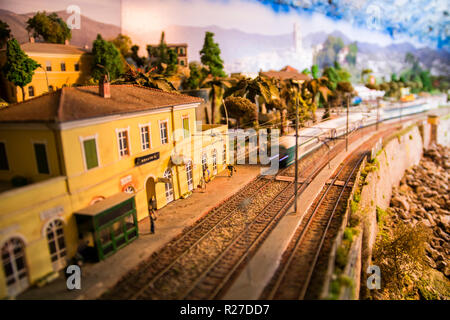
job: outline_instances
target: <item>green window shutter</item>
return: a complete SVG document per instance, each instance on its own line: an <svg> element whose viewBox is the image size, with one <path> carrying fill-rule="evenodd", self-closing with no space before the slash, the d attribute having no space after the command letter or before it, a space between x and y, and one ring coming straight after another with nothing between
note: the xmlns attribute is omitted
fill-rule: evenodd
<svg viewBox="0 0 450 320"><path fill-rule="evenodd" d="M95 139L89 139L91 140L86 140L82 143L84 143L84 147L87 170L98 166L98 161L96 145Z"/></svg>
<svg viewBox="0 0 450 320"><path fill-rule="evenodd" d="M35 143L34 146L35 154L37 163L38 171L39 173L44 174L50 174L49 169L46 148L45 144L39 143Z"/></svg>
<svg viewBox="0 0 450 320"><path fill-rule="evenodd" d="M187 138L190 136L189 129L189 118L184 118L183 121L184 137Z"/></svg>

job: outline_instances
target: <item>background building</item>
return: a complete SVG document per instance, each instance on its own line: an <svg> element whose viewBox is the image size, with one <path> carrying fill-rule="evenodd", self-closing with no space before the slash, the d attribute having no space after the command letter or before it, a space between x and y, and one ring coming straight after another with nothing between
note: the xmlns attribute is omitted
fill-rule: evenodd
<svg viewBox="0 0 450 320"><path fill-rule="evenodd" d="M32 59L42 66L35 70L32 82L25 87L25 99L27 99L38 96L44 93L53 91L66 86L86 84L90 76L91 62L92 58L90 53L85 49L66 44L39 43L32 40L27 43L21 44L21 49ZM22 93L20 88L15 86L4 78L2 78L0 89L1 97L10 103L22 101ZM0 50L0 69L6 62L6 50Z"/></svg>

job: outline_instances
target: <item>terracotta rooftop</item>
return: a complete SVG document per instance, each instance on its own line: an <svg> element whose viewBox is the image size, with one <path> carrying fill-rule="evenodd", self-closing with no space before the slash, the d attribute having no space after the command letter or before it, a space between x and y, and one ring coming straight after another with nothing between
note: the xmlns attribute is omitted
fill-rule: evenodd
<svg viewBox="0 0 450 320"><path fill-rule="evenodd" d="M111 98L103 98L98 95L98 86L68 87L19 103L11 105L6 108L0 109L0 123L15 122L52 122L56 123L80 120L111 115L123 114L142 111L187 104L199 103L203 102L203 99L176 93L170 93L155 89L148 88L135 85L111 85Z"/></svg>
<svg viewBox="0 0 450 320"><path fill-rule="evenodd" d="M260 72L261 75L271 78L274 78L282 80L290 79L295 80L301 80L305 81L310 79L312 78L308 75L300 73L298 70L290 66L287 66L280 70L281 71L276 71L272 70L265 72Z"/></svg>
<svg viewBox="0 0 450 320"><path fill-rule="evenodd" d="M41 53L64 54L80 54L87 53L90 51L85 49L78 47L70 45L60 44L47 43L31 42L21 44L21 49L28 53L31 52Z"/></svg>
<svg viewBox="0 0 450 320"><path fill-rule="evenodd" d="M311 78L307 75L301 73L285 71L268 71L266 72L261 72L261 75L271 78L274 78L282 80L290 79L295 80L301 80L305 81L310 79Z"/></svg>

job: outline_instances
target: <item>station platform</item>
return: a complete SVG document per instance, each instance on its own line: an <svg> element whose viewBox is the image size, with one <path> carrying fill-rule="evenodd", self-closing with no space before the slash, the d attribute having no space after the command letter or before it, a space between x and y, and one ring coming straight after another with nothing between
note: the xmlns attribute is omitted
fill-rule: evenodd
<svg viewBox="0 0 450 320"><path fill-rule="evenodd" d="M150 234L150 224L148 218L139 221L139 238L105 260L97 263L86 263L81 268L81 289L69 291L66 286L66 280L62 270L58 278L41 288L35 287L30 288L15 299L56 299L60 300L85 299L96 299L104 292L115 285L122 277L178 235L187 227L234 194L246 184L257 177L260 173L260 166L250 165L238 165L232 177L228 177L228 171L224 170L208 183L204 192L200 189L195 189L190 197L174 201L156 212L157 218L155 222L155 234Z"/></svg>

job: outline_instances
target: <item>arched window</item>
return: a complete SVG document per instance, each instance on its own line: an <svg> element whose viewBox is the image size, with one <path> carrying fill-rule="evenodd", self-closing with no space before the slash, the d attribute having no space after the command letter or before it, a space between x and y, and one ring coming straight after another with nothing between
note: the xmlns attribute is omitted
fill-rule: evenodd
<svg viewBox="0 0 450 320"><path fill-rule="evenodd" d="M223 165L226 165L227 163L227 159L226 148L226 144L224 144L223 147L223 155L222 153L223 159L222 159L223 161Z"/></svg>
<svg viewBox="0 0 450 320"><path fill-rule="evenodd" d="M213 174L216 175L217 173L217 151L215 148L212 152L212 160L213 170Z"/></svg>
<svg viewBox="0 0 450 320"><path fill-rule="evenodd" d="M35 93L34 91L34 87L33 86L29 86L28 89L29 98L30 97L34 97Z"/></svg>
<svg viewBox="0 0 450 320"><path fill-rule="evenodd" d="M187 180L188 188L191 192L193 189L193 178L192 165L192 161L188 161L186 164L186 168Z"/></svg>
<svg viewBox="0 0 450 320"><path fill-rule="evenodd" d="M64 267L66 263L65 259L67 251L66 250L66 246L64 234L64 225L62 221L58 219L55 219L48 224L45 230L49 248L51 260L54 270L59 270Z"/></svg>
<svg viewBox="0 0 450 320"><path fill-rule="evenodd" d="M5 242L1 249L2 263L5 277L5 281L7 286L8 295L12 297L18 294L28 287L28 273L25 255L25 244L21 239L17 237L13 237Z"/></svg>
<svg viewBox="0 0 450 320"><path fill-rule="evenodd" d="M170 169L167 169L164 173L164 177L170 180L170 181L165 183L165 192L167 203L168 203L174 200L174 195L172 179L172 173Z"/></svg>
<svg viewBox="0 0 450 320"><path fill-rule="evenodd" d="M135 188L131 185L127 185L123 190L123 192L131 194L135 193Z"/></svg>

